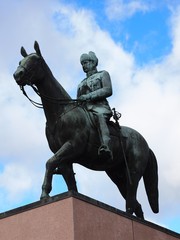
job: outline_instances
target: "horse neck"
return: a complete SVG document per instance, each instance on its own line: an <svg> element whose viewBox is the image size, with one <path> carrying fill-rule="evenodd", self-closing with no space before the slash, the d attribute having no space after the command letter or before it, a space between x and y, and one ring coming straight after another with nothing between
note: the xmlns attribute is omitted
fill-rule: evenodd
<svg viewBox="0 0 180 240"><path fill-rule="evenodd" d="M44 111L47 121L49 127L52 126L54 126L54 124L57 120L57 119L64 111L65 105L58 101L60 99L66 100L71 99L67 92L64 89L60 84L54 77L49 69L48 70L44 75L44 76L43 80L42 78L39 84L37 84L37 87L41 96L42 103L43 105Z"/></svg>

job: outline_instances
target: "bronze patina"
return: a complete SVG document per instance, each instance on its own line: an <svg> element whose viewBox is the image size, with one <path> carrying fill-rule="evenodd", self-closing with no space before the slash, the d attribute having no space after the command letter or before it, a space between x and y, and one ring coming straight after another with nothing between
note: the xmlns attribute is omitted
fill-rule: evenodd
<svg viewBox="0 0 180 240"><path fill-rule="evenodd" d="M78 98L73 100L61 85L55 78L45 61L41 53L38 43L34 42L35 53L28 54L22 46L21 53L24 58L20 62L18 67L14 74L14 78L23 91L25 85L30 85L41 98L42 103L47 122L46 125L46 135L49 146L54 154L46 163L46 170L44 180L42 187L41 199L47 198L52 188L52 182L53 174L62 174L69 190L77 191L76 183L73 168L73 163L77 163L93 170L105 171L112 181L115 183L126 202L126 213L133 214L142 219L144 218L142 208L136 197L139 180L143 177L146 191L151 208L154 213L158 213L158 174L156 157L141 134L131 128L123 126L119 129L116 124L108 120L112 113L105 98L111 95L111 84L109 75L106 71L98 72L96 68L98 62L95 58L95 54L93 54L95 61L90 58L82 56L81 61L83 68L87 75L85 79L86 83L81 82L78 88ZM102 123L99 118L98 114L105 120L106 128L104 134L103 130L99 130ZM105 145L107 151L102 150L107 157L101 159L101 145ZM103 84L107 86L107 93L101 98ZM98 105L102 101L103 105L97 114ZM86 68L88 64L93 65L91 71ZM94 124L97 120L99 124L98 127ZM100 134L106 136L104 141ZM92 116L97 116L94 122ZM92 81L90 84L90 77L92 77Z"/></svg>

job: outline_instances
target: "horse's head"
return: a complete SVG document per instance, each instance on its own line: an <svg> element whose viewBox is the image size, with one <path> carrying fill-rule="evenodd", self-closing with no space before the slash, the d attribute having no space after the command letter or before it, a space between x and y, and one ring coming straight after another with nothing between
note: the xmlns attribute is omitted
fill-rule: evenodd
<svg viewBox="0 0 180 240"><path fill-rule="evenodd" d="M33 53L28 55L26 51L22 46L21 49L21 54L24 58L21 60L17 69L13 75L18 85L23 86L27 85L31 85L35 84L43 77L42 64L44 61L40 50L39 45L35 40L34 47L36 53Z"/></svg>

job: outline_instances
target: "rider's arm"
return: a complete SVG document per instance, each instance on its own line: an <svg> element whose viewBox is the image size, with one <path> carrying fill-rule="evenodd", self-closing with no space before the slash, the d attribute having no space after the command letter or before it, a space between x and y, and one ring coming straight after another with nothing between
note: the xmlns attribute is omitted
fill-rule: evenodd
<svg viewBox="0 0 180 240"><path fill-rule="evenodd" d="M89 99L92 100L99 100L104 99L112 95L112 88L111 79L109 73L106 71L102 71L101 80L101 87L88 94L89 95Z"/></svg>
<svg viewBox="0 0 180 240"><path fill-rule="evenodd" d="M106 71L102 71L99 79L98 77L94 83L93 89L91 89L91 91L85 94L81 95L80 92L79 90L77 96L79 100L86 100L93 101L106 99L108 97L112 95L112 86L110 76L108 72Z"/></svg>

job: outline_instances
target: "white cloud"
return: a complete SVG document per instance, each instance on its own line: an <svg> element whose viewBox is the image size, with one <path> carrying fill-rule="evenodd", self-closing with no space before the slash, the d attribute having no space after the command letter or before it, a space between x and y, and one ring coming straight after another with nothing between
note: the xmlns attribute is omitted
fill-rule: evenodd
<svg viewBox="0 0 180 240"><path fill-rule="evenodd" d="M143 12L144 13L150 11L152 8L151 4L149 4L149 2L141 0L133 0L129 1L119 0L107 0L106 3L106 11L107 17L111 20L123 20L132 17L135 13L139 12Z"/></svg>
<svg viewBox="0 0 180 240"><path fill-rule="evenodd" d="M3 174L0 175L0 186L6 190L8 194L8 199L12 201L19 195L21 195L32 187L32 183L28 170L21 166L16 163L8 165L6 165Z"/></svg>

